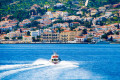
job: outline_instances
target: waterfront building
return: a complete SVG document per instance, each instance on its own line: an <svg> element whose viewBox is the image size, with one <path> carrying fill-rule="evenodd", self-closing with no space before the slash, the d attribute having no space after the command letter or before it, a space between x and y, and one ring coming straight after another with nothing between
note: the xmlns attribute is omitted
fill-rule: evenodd
<svg viewBox="0 0 120 80"><path fill-rule="evenodd" d="M40 41L45 42L59 42L59 33L55 32L43 32L45 33L41 33L41 38L42 40Z"/></svg>
<svg viewBox="0 0 120 80"><path fill-rule="evenodd" d="M31 33L29 34L33 37L37 38L37 36L41 35L38 33L40 33L38 29L37 31L30 31Z"/></svg>
<svg viewBox="0 0 120 80"><path fill-rule="evenodd" d="M15 32L11 32L7 33L7 35L5 36L9 37L10 41L13 37L20 37L25 36L25 33L22 33L17 31Z"/></svg>
<svg viewBox="0 0 120 80"><path fill-rule="evenodd" d="M32 41L32 37L30 36L23 36L23 42L26 43L31 43Z"/></svg>
<svg viewBox="0 0 120 80"><path fill-rule="evenodd" d="M76 36L75 39L76 43L79 43L84 42L86 37L84 36Z"/></svg>
<svg viewBox="0 0 120 80"><path fill-rule="evenodd" d="M60 41L64 42L73 41L74 41L74 39L76 35L76 31L72 31L66 30L64 32L63 30L60 34Z"/></svg>
<svg viewBox="0 0 120 80"><path fill-rule="evenodd" d="M70 42L75 40L75 36L78 36L82 34L82 31L74 31L64 30L66 31L62 31L60 34L60 41L63 42L68 42L69 41Z"/></svg>

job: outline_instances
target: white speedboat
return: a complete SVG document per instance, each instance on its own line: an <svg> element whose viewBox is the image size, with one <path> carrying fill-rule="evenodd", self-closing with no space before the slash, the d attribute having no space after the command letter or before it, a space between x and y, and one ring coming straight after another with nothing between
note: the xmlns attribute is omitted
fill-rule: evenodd
<svg viewBox="0 0 120 80"><path fill-rule="evenodd" d="M59 63L61 60L59 57L59 55L57 55L54 51L54 53L51 57L50 62L51 62L55 64Z"/></svg>

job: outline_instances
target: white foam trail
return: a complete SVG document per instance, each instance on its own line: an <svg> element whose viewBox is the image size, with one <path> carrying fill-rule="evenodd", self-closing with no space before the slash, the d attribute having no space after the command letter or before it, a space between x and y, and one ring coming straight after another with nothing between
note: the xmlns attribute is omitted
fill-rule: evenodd
<svg viewBox="0 0 120 80"><path fill-rule="evenodd" d="M48 60L43 59L39 59L37 60L31 64L21 64L9 65L2 65L0 66L0 70L5 70L18 68L27 67L38 65L43 64L50 64Z"/></svg>
<svg viewBox="0 0 120 80"><path fill-rule="evenodd" d="M37 70L34 70L28 71L24 73L21 74L23 75L20 74L12 79L13 80L22 80L20 79L27 80L47 80L45 79L50 80L71 80L78 79L83 80L81 79L85 80L83 79L87 80L85 79L90 80L103 80L101 76L86 70L82 68L78 68L77 64L78 66L78 63L77 62L63 61L62 60L59 64L50 66L48 67L41 68Z"/></svg>
<svg viewBox="0 0 120 80"><path fill-rule="evenodd" d="M44 59L40 59L36 60L34 63L33 61L33 65L45 64L49 64L50 66L50 62L48 60Z"/></svg>
<svg viewBox="0 0 120 80"><path fill-rule="evenodd" d="M27 64L13 65L8 65L2 66L1 65L0 70L10 70L8 71L7 71L0 73L0 79L1 79L9 75L14 74L18 72L28 70L42 67L51 66L52 67L53 65L54 69L55 70L56 70L64 68L68 68L72 67L70 68L75 67L79 67L77 65L79 64L75 62L66 61L62 61L58 64L54 64L48 61L48 60L43 59L39 59L37 60L31 64Z"/></svg>
<svg viewBox="0 0 120 80"><path fill-rule="evenodd" d="M66 80L75 79L80 79L95 80L102 80L103 76L102 78L101 76L91 72L79 67L79 65L83 64L84 66L84 62L79 62L81 63L70 61L61 61L60 63L56 64L54 64L48 61L48 60L43 59L39 59L37 60L31 64L24 64L20 66L21 65L14 65L12 66L11 64L11 69L15 69L13 70L11 70L0 73L0 80L5 79L5 77L11 75L10 77L13 78L10 80L47 80L45 79L50 80L63 80L68 79ZM23 72L19 74L14 77L11 77L13 73L14 74L22 71L24 71L27 70L29 71ZM9 66L5 66L7 67L3 69L7 69L6 68L8 69ZM20 67L18 68L16 70L16 67Z"/></svg>
<svg viewBox="0 0 120 80"><path fill-rule="evenodd" d="M49 65L39 65L41 66L36 66L25 68L14 70L7 71L0 74L0 79L4 78L4 77L18 72L28 70L38 68L47 66Z"/></svg>
<svg viewBox="0 0 120 80"><path fill-rule="evenodd" d="M56 69L68 68L72 67L70 68L79 67L78 65L80 65L76 62L68 61L61 61L60 63L56 65Z"/></svg>
<svg viewBox="0 0 120 80"><path fill-rule="evenodd" d="M22 73L22 75L19 75L15 78L11 80L16 80L17 79L21 80L21 78L25 80L47 80L45 79L50 80L59 80L59 78L63 78L61 76L61 74L64 74L64 70L67 70L65 73L72 69L74 69L79 66L76 65L79 63L67 61L62 61L58 64L54 64L48 67L37 70L37 73L36 70L33 70L29 72L28 70L26 73ZM35 74L30 74L33 73ZM23 77L24 74L24 79ZM29 76L30 75L32 76ZM30 77L27 77L28 76Z"/></svg>
<svg viewBox="0 0 120 80"><path fill-rule="evenodd" d="M0 70L6 70L19 68L30 66L30 64L21 64L17 65L4 65L0 66Z"/></svg>

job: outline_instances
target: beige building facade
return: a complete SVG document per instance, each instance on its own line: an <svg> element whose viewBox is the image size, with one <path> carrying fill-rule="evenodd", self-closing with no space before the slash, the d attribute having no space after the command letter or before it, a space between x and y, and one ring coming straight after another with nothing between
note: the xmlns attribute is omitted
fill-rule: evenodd
<svg viewBox="0 0 120 80"><path fill-rule="evenodd" d="M42 40L40 41L45 42L59 42L59 33L47 32L43 32L45 33L41 33L41 38Z"/></svg>
<svg viewBox="0 0 120 80"><path fill-rule="evenodd" d="M26 43L31 43L32 41L32 37L30 36L23 36L23 42Z"/></svg>
<svg viewBox="0 0 120 80"><path fill-rule="evenodd" d="M77 36L81 34L81 32L79 31L64 31L60 33L60 41L63 42L74 41L75 40L75 36Z"/></svg>

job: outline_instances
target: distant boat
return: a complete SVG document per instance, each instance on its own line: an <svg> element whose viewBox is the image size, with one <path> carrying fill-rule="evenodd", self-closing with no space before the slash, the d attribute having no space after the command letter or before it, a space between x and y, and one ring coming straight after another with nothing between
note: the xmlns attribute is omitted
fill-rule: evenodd
<svg viewBox="0 0 120 80"><path fill-rule="evenodd" d="M54 53L51 57L50 62L55 63L53 64L58 64L61 60L59 57L59 55L57 55L54 51Z"/></svg>

